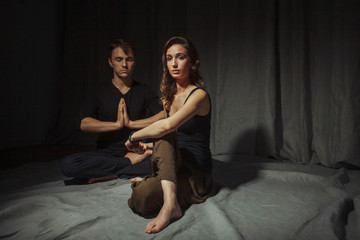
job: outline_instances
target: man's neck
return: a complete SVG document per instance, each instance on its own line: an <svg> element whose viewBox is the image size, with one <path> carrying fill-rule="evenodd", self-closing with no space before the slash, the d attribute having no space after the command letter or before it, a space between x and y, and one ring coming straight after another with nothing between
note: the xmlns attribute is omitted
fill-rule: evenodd
<svg viewBox="0 0 360 240"><path fill-rule="evenodd" d="M133 82L132 78L128 78L124 79L113 76L115 77L112 80L112 82L117 89L123 94L125 94L132 86Z"/></svg>

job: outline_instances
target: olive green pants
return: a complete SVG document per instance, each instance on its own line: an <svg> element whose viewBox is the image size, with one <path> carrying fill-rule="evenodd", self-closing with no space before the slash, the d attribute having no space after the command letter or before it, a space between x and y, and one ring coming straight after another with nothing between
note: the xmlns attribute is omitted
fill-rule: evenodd
<svg viewBox="0 0 360 240"><path fill-rule="evenodd" d="M179 148L176 131L168 134L154 142L153 154L151 158L151 167L152 175L144 178L143 180L132 184L133 191L131 197L128 201L129 207L134 211L141 215L150 215L157 214L163 205L163 193L161 185L161 180L166 180L174 182L177 186L177 198L178 202L181 207L187 207L194 203L202 203L208 198L211 192L213 181L211 175L195 168L184 159L181 158L181 154Z"/></svg>

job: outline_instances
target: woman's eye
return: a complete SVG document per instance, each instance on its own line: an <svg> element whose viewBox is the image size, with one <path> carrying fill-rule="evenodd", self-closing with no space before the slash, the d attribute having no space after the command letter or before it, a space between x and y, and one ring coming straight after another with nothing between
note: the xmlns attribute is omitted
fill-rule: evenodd
<svg viewBox="0 0 360 240"><path fill-rule="evenodd" d="M171 57L167 57L167 61L171 61L172 58Z"/></svg>
<svg viewBox="0 0 360 240"><path fill-rule="evenodd" d="M183 56L179 56L178 59L180 60L184 60L186 58Z"/></svg>

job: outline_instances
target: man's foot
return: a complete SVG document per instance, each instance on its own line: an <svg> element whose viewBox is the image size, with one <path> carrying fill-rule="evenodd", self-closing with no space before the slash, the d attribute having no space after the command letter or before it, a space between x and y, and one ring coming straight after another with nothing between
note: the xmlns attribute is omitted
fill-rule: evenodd
<svg viewBox="0 0 360 240"><path fill-rule="evenodd" d="M74 178L72 179L64 180L64 184L67 185L84 185L88 184L88 179L86 178Z"/></svg>
<svg viewBox="0 0 360 240"><path fill-rule="evenodd" d="M147 224L145 232L150 234L153 233L157 233L161 231L163 229L168 226L171 220L176 220L182 217L182 212L180 207L177 201L176 200L174 205L171 204L168 206L163 205L163 206L160 211L156 218Z"/></svg>
<svg viewBox="0 0 360 240"><path fill-rule="evenodd" d="M124 156L130 159L132 165L134 165L141 162L142 161L147 157L152 155L152 151L153 150L149 149L147 150L146 150L144 154L140 154L142 155L136 153L130 152L129 152Z"/></svg>
<svg viewBox="0 0 360 240"><path fill-rule="evenodd" d="M98 182L107 181L112 180L118 178L118 176L116 175L108 175L106 176L93 178L89 178L88 181L89 185L90 184Z"/></svg>
<svg viewBox="0 0 360 240"><path fill-rule="evenodd" d="M143 180L143 178L139 177L134 177L136 178L131 178L129 181L130 183L139 182Z"/></svg>

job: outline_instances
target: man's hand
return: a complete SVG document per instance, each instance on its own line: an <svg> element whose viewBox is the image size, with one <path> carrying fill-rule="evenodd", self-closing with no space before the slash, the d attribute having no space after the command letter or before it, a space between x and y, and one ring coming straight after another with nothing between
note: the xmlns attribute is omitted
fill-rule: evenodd
<svg viewBox="0 0 360 240"><path fill-rule="evenodd" d="M131 125L132 123L132 122L128 114L125 101L123 101L122 106L123 115L124 125L128 128L132 129Z"/></svg>
<svg viewBox="0 0 360 240"><path fill-rule="evenodd" d="M121 129L125 126L124 122L123 109L123 105L125 102L123 98L121 98L119 102L118 107L117 119L116 123L118 124L119 129Z"/></svg>

